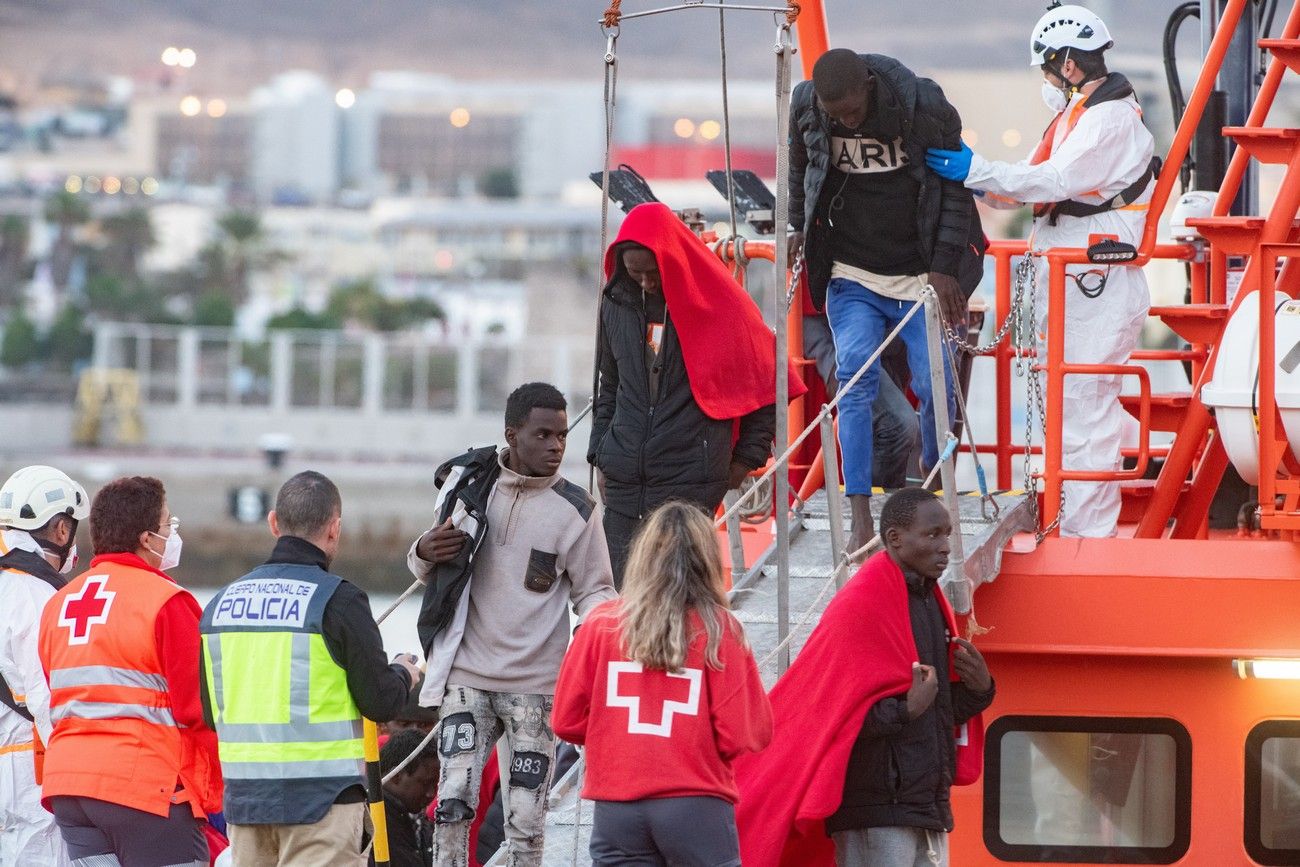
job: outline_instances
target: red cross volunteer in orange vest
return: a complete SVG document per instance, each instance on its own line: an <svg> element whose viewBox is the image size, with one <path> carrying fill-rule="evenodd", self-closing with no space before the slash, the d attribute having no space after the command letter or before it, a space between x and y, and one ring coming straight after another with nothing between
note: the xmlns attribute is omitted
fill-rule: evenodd
<svg viewBox="0 0 1300 867"><path fill-rule="evenodd" d="M164 571L179 564L180 536L166 503L163 484L154 478L128 477L107 484L94 498L89 518L95 557L86 571L53 596L43 610L39 642L40 657L50 686L50 715L54 726L45 761L42 801L55 816L74 863L109 855L125 866L209 864L209 854L203 828L207 814L221 809L222 787L214 733L204 724L199 691L199 604Z"/></svg>

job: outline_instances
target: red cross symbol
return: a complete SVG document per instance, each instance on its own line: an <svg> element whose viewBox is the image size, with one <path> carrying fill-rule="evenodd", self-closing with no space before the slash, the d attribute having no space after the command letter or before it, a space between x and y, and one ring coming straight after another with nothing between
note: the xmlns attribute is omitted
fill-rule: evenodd
<svg viewBox="0 0 1300 867"><path fill-rule="evenodd" d="M702 681L702 669L685 668L680 672L656 672L646 675L640 662L609 662L606 702L608 707L626 707L629 712L628 730L630 734L647 734L670 738L674 714L679 713L688 716L698 715ZM685 700L670 700L665 694L672 680L682 680L688 685ZM648 716L643 720L641 713L643 698L646 705L660 703L658 720ZM619 692L620 675L630 675L624 679L630 693Z"/></svg>
<svg viewBox="0 0 1300 867"><path fill-rule="evenodd" d="M69 629L68 645L88 644L91 626L106 623L116 592L105 590L108 579L107 574L87 577L79 595L68 594L63 601L58 624Z"/></svg>

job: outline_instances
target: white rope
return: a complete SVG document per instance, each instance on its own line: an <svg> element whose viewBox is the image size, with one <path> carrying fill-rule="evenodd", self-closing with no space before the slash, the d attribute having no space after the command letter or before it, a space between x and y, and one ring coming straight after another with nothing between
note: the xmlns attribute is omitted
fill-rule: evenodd
<svg viewBox="0 0 1300 867"><path fill-rule="evenodd" d="M826 579L822 590L790 630L789 635L760 660L757 665L760 669L772 662L780 652L789 645L814 614L818 613L818 607L829 591L837 585L835 579L841 569L847 569L848 564L863 556L882 541L882 535L876 534L873 538L860 548L852 552L843 552L839 563ZM944 461L940 461L931 470L921 487L928 487L938 473Z"/></svg>
<svg viewBox="0 0 1300 867"><path fill-rule="evenodd" d="M609 207L610 168L615 117L617 78L617 43L619 28L601 27L608 40L604 57L604 95L605 131L601 191L601 221L600 256L604 255L608 245L609 223L608 217ZM597 398L600 385L600 341L602 320L601 299L605 283L603 262L597 265L596 337L593 358L592 406ZM596 486L596 470L594 465L589 468L588 493L594 493Z"/></svg>
<svg viewBox="0 0 1300 867"><path fill-rule="evenodd" d="M782 455L778 457L757 480L754 488L739 498L715 523L715 527L720 527L743 505L759 484L775 474L778 468L784 465L814 429L820 425L822 418L837 406L842 398L861 378L869 367L874 364L911 319L923 308L924 302L918 299L880 345L847 382L843 383L832 400L828 402L813 420L794 440Z"/></svg>
<svg viewBox="0 0 1300 867"><path fill-rule="evenodd" d="M725 165L730 223L730 233L734 249L737 236L737 214L732 163L732 150L729 105L728 69L724 4L726 0L719 0L719 7L718 11L721 70L723 130ZM740 272L739 256L733 254L733 275Z"/></svg>

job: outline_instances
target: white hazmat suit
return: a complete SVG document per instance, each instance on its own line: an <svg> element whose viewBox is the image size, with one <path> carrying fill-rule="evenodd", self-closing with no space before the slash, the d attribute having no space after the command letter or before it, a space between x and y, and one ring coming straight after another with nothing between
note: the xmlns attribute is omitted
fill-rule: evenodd
<svg viewBox="0 0 1300 867"><path fill-rule="evenodd" d="M1104 203L1137 182L1148 169L1154 150L1153 138L1142 122L1140 108L1132 96L1088 106L1084 95L1075 93L1052 132L1050 155L1035 164L1031 159L1013 164L972 157L966 187L985 193L984 202L997 207L1013 207L1023 203L1050 203L1073 200L1089 203ZM1112 266L1100 297L1086 297L1074 280L1066 279L1065 360L1072 363L1117 364L1126 362L1135 346L1151 301L1142 268ZM1121 466L1121 445L1126 413L1118 401L1123 377L1106 375L1066 375L1063 398L1063 468L1071 470L1118 470ZM1086 248L1092 235L1106 235L1137 246L1141 240L1155 179L1130 206L1085 217L1060 216L1054 227L1046 215L1036 217L1030 239L1030 248L1041 253L1056 247ZM1064 536L1101 537L1115 535L1121 503L1118 482L1066 482L1060 532ZM1037 271L1036 300L1040 349L1046 333L1049 270L1044 259ZM1075 276L1100 266L1078 265L1066 269Z"/></svg>
<svg viewBox="0 0 1300 867"><path fill-rule="evenodd" d="M0 703L0 865L26 867L62 867L69 863L64 842L51 814L40 803L41 791L35 780L32 722ZM0 572L0 671L14 694L23 698L44 743L49 741L51 730L48 687L38 655L38 635L43 606L56 592L48 583L25 573L10 570ZM9 528L0 533L0 554L16 548L42 554L42 549L28 533Z"/></svg>

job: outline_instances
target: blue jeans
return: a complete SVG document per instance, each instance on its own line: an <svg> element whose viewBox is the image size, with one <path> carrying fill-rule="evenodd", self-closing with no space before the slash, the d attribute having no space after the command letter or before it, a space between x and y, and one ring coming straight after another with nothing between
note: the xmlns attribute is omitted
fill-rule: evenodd
<svg viewBox="0 0 1300 867"><path fill-rule="evenodd" d="M874 453L872 465L872 482L886 488L900 488L906 485L908 463L919 437L919 423L916 412L903 392L888 374L878 378L879 388L873 407L873 423ZM803 340L805 357L812 360L829 393L833 395L837 388L834 340L825 315L805 314L803 318ZM615 569L616 587L621 586L621 566ZM611 540L611 557L614 545Z"/></svg>
<svg viewBox="0 0 1300 867"><path fill-rule="evenodd" d="M827 291L826 310L835 341L837 371L845 384L880 345L886 336L910 310L913 302L902 302L884 297L853 281L837 278L830 281ZM879 390L881 371L879 361L870 367L840 402L839 438L843 461L846 494L870 496L872 489L873 443L873 404ZM899 338L906 348L912 391L920 401L921 417L922 460L928 469L937 463L939 451L936 432L924 311L919 311L902 329ZM952 374L946 352L943 361L949 419L953 416Z"/></svg>

